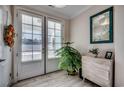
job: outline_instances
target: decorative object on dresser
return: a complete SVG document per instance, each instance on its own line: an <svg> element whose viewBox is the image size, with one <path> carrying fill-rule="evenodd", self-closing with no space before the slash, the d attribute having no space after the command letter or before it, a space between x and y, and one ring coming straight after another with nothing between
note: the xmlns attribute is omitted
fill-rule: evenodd
<svg viewBox="0 0 124 93"><path fill-rule="evenodd" d="M82 73L84 80L85 78L101 86L105 87L109 87L113 86L113 60L102 58L96 58L89 56L82 56Z"/></svg>
<svg viewBox="0 0 124 93"><path fill-rule="evenodd" d="M107 51L105 57L107 59L111 59L112 57L112 52L111 51Z"/></svg>
<svg viewBox="0 0 124 93"><path fill-rule="evenodd" d="M88 51L96 56L94 57L97 57L99 53L99 49L98 48L94 48Z"/></svg>

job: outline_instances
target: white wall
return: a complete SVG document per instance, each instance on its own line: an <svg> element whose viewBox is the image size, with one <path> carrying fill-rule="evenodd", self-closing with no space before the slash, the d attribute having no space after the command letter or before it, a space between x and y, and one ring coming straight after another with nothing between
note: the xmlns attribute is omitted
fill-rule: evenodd
<svg viewBox="0 0 124 93"><path fill-rule="evenodd" d="M115 6L115 86L124 86L124 6Z"/></svg>
<svg viewBox="0 0 124 93"><path fill-rule="evenodd" d="M115 50L115 86L124 86L124 49L123 51L124 47L124 6L114 6L114 43L110 44L95 44L95 46L102 49L110 49ZM82 13L82 14L75 18L71 20L70 29L70 40L75 43L74 44L73 46L77 49L83 54L87 54L85 53L87 52L89 47L93 46L94 44L90 44L90 24L89 17L111 6L93 6L93 7L86 11Z"/></svg>
<svg viewBox="0 0 124 93"><path fill-rule="evenodd" d="M90 19L89 21L90 16L91 16L101 11L110 7L111 6L94 6L92 7L81 14L75 18L70 21L70 41L74 42L73 46L80 51L82 55L86 54L89 48L94 47L92 46L97 47L104 50L105 49L110 49L114 50L114 43L104 44L90 44Z"/></svg>
<svg viewBox="0 0 124 93"><path fill-rule="evenodd" d="M5 62L2 63L4 64L1 63L4 69L4 73L3 71L4 76L2 81L4 81L4 84L0 86L5 86L9 85L10 81L11 81L10 74L12 70L11 71L12 67L11 69L12 64L12 60L10 48L4 44L3 39L2 41L2 48L3 50L2 55L5 60L6 58ZM4 11L8 11L9 20L8 18L9 21L9 25L11 22L11 10L10 6L4 6L0 5L0 8L4 10ZM2 29L2 37L3 35L4 29L3 31ZM0 38L1 39L4 37ZM0 21L1 21L1 20L0 19Z"/></svg>

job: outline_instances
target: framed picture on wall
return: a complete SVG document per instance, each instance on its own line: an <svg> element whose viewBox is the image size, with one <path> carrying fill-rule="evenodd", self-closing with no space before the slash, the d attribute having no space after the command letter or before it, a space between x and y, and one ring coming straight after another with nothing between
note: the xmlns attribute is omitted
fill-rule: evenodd
<svg viewBox="0 0 124 93"><path fill-rule="evenodd" d="M105 57L107 59L111 59L112 57L112 52L111 51L107 51Z"/></svg>
<svg viewBox="0 0 124 93"><path fill-rule="evenodd" d="M90 17L90 42L91 44L100 43L112 43L113 41L113 7L111 7L94 15Z"/></svg>

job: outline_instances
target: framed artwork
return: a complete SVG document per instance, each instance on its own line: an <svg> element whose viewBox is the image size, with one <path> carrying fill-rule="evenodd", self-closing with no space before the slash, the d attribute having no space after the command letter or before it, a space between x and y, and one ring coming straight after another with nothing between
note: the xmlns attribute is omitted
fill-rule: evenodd
<svg viewBox="0 0 124 93"><path fill-rule="evenodd" d="M105 57L107 59L111 59L112 55L112 52L111 51L107 51Z"/></svg>
<svg viewBox="0 0 124 93"><path fill-rule="evenodd" d="M104 43L112 43L113 41L113 7L111 7L107 9L94 15L90 17L90 42L91 44Z"/></svg>

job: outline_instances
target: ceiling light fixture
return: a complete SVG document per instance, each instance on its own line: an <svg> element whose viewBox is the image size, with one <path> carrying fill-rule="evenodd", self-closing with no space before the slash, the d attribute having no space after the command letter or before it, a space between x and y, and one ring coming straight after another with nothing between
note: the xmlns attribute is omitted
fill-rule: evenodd
<svg viewBox="0 0 124 93"><path fill-rule="evenodd" d="M59 8L65 8L67 6L65 5L49 5L50 7Z"/></svg>

